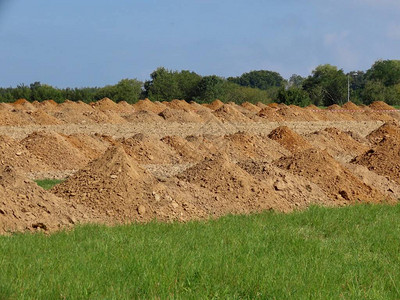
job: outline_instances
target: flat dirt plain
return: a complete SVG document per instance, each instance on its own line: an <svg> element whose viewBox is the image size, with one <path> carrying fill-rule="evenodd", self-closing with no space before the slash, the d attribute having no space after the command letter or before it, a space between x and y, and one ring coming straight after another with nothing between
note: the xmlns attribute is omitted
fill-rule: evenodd
<svg viewBox="0 0 400 300"><path fill-rule="evenodd" d="M190 103L180 100L159 103L143 99L133 105L123 102L116 103L106 98L94 103L72 102L67 100L60 105L51 100L31 103L23 99L8 104L0 103L0 233L31 231L51 232L81 223L121 224L157 220L169 222L213 218L228 214L244 214L268 210L287 212L305 208L311 205L341 206L365 202L374 203L396 203L400 197L400 111L382 102L375 102L368 106L358 106L350 102L322 109L312 106L304 108L279 104L223 103L217 100L209 104ZM49 191L44 190L32 180L46 178L67 179Z"/></svg>

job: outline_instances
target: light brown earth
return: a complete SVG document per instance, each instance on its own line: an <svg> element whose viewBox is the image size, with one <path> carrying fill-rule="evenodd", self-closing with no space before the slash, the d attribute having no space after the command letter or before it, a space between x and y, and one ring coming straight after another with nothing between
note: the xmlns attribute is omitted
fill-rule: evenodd
<svg viewBox="0 0 400 300"><path fill-rule="evenodd" d="M367 202L378 203L395 203L400 197L400 112L379 101L367 107L359 107L352 103L321 109L312 106L305 108L280 104L223 103L218 100L206 105L176 100L161 103L142 100L133 105L123 102L116 103L106 98L91 104L68 101L58 104L51 100L31 103L23 99L11 104L0 103L0 233L19 231L51 231L69 227L77 223L100 223L111 224L149 221L155 219L163 221L184 221L217 217L230 213L248 213L270 210L286 212L305 208L313 204L333 206ZM30 179L68 178L47 193Z"/></svg>

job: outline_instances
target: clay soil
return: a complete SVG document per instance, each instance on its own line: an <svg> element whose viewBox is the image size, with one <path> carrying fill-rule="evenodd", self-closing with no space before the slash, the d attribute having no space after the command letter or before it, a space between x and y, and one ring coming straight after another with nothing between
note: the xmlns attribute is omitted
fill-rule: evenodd
<svg viewBox="0 0 400 300"><path fill-rule="evenodd" d="M5 234L18 231L39 231L50 232L80 223L95 223L114 224L151 221L155 219L168 222L212 218L231 213L250 213L268 210L287 212L305 208L312 204L338 206L360 203L395 203L400 197L400 112L382 102L376 102L367 107L359 107L353 103L321 109L312 106L305 108L280 104L224 103L218 100L205 105L178 100L162 103L142 100L133 105L124 102L116 103L106 98L91 104L68 101L58 104L51 100L31 103L23 99L10 104L0 104L0 233ZM49 191L44 191L32 179L61 178L66 180Z"/></svg>

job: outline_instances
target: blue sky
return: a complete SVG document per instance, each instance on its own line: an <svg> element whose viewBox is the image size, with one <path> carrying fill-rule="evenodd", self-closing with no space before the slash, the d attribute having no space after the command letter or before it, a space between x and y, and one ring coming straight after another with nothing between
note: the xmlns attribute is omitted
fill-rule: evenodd
<svg viewBox="0 0 400 300"><path fill-rule="evenodd" d="M306 77L319 64L331 63L346 71L367 69L378 59L400 59L400 0L288 0L284 1L236 0L130 0L0 0L0 86L4 87L37 81L59 87L101 86L115 83L124 78L148 79L151 72L160 66L175 70L191 70L203 75L237 76L245 72L263 69L276 71L286 78L295 73Z"/></svg>

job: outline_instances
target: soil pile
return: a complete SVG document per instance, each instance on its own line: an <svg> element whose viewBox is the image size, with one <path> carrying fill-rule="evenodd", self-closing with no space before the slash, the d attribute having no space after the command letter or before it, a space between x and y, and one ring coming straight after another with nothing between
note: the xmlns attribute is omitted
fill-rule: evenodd
<svg viewBox="0 0 400 300"><path fill-rule="evenodd" d="M300 176L294 175L273 165L269 162L263 161L247 161L238 163L238 165L250 174L266 183L275 190L275 192L290 203L293 209L304 208L312 204L321 204L329 202L327 195L319 186Z"/></svg>
<svg viewBox="0 0 400 300"><path fill-rule="evenodd" d="M156 114L158 114L167 108L167 106L161 103L157 102L153 102L147 98L143 100L140 100L136 103L133 106L136 111L144 110L152 112Z"/></svg>
<svg viewBox="0 0 400 300"><path fill-rule="evenodd" d="M277 142L281 145L288 150L293 153L307 149L311 148L312 146L303 137L296 133L286 126L281 126L276 128L267 136L271 139Z"/></svg>
<svg viewBox="0 0 400 300"><path fill-rule="evenodd" d="M214 111L214 115L223 122L242 123L252 122L252 120L247 117L242 113L236 109L236 108L229 104L224 104L223 106L218 109Z"/></svg>
<svg viewBox="0 0 400 300"><path fill-rule="evenodd" d="M34 231L43 231L48 232L67 227L78 222L87 220L89 218L85 214L85 209L81 207L73 207L68 205L64 200L59 198L52 194L47 192L9 166L0 166L0 234L13 232Z"/></svg>
<svg viewBox="0 0 400 300"><path fill-rule="evenodd" d="M290 206L287 201L282 199L267 185L261 181L255 178L235 164L229 161L228 157L224 155L216 155L208 158L178 175L179 179L199 186L203 188L207 189L215 195L215 205L224 206L225 213L243 213L268 209L275 209L281 211L286 211L290 210Z"/></svg>
<svg viewBox="0 0 400 300"><path fill-rule="evenodd" d="M123 147L126 153L132 157L136 161L143 164L164 164L177 163L179 159L179 155L168 145L156 137L148 135L141 134L137 134L129 138L122 138L117 140Z"/></svg>
<svg viewBox="0 0 400 300"><path fill-rule="evenodd" d="M342 109L353 111L362 111L363 109L352 102L350 101L349 101L344 104L343 103Z"/></svg>
<svg viewBox="0 0 400 300"><path fill-rule="evenodd" d="M241 106L251 112L258 113L261 109L261 108L249 102L245 102L241 104Z"/></svg>
<svg viewBox="0 0 400 300"><path fill-rule="evenodd" d="M28 114L27 115L24 111L12 109L13 110L9 110L3 109L5 110L0 110L0 126L18 126L29 125L32 123L31 119Z"/></svg>
<svg viewBox="0 0 400 300"><path fill-rule="evenodd" d="M349 161L356 156L361 154L368 150L368 146L361 143L352 138L349 134L335 128L325 128L325 129L305 135L305 138L315 147L321 150L325 150L331 155L340 161L345 162Z"/></svg>
<svg viewBox="0 0 400 300"><path fill-rule="evenodd" d="M66 136L63 135L66 141L67 141L73 146L78 149L80 153L90 161L97 158L103 154L111 144L97 135L88 135L80 133L70 135Z"/></svg>
<svg viewBox="0 0 400 300"><path fill-rule="evenodd" d="M13 139L9 137L5 136L0 136L0 163L2 167L8 165L16 169L21 172L27 173L32 172L44 171L49 169L45 162L40 159L30 152L22 145Z"/></svg>
<svg viewBox="0 0 400 300"><path fill-rule="evenodd" d="M380 175L385 176L395 181L400 184L400 141L398 138L388 137L384 137L377 145L363 154L356 157L350 162L366 166L370 170Z"/></svg>
<svg viewBox="0 0 400 300"><path fill-rule="evenodd" d="M133 106L125 101L121 101L117 103L118 107L118 112L119 112L124 115L126 115L134 112L135 110Z"/></svg>
<svg viewBox="0 0 400 300"><path fill-rule="evenodd" d="M209 104L204 104L204 105L212 110L217 110L223 106L224 106L224 104L221 100L217 99L215 100Z"/></svg>
<svg viewBox="0 0 400 300"><path fill-rule="evenodd" d="M31 116L32 120L33 118L32 122L33 124L40 125L58 125L63 124L63 122L45 112L44 110L40 109L37 110L32 112L27 113Z"/></svg>
<svg viewBox="0 0 400 300"><path fill-rule="evenodd" d="M168 108L159 113L159 114L163 119L170 122L187 123L199 123L203 122L202 118L197 114L192 111L187 111Z"/></svg>
<svg viewBox="0 0 400 300"><path fill-rule="evenodd" d="M346 163L345 166L348 169L366 184L376 189L387 196L387 197L396 199L400 199L400 185L394 181L386 177L371 171L366 167L361 165L350 163Z"/></svg>
<svg viewBox="0 0 400 300"><path fill-rule="evenodd" d="M237 132L237 133L226 135L224 137L223 144L219 144L219 150L229 155L233 160L240 161L251 159L254 160L266 160L270 161L275 160L285 155L290 155L290 152L288 151L278 143L266 137L259 135L253 135L243 132Z"/></svg>
<svg viewBox="0 0 400 300"><path fill-rule="evenodd" d="M178 155L178 157L179 161L186 162L197 162L203 159L206 155L206 153L202 153L202 151L198 149L192 144L190 142L183 138L178 136L166 136L161 139L162 142L166 144L173 149Z"/></svg>
<svg viewBox="0 0 400 300"><path fill-rule="evenodd" d="M174 109L187 111L191 111L193 108L189 103L184 100L179 100L175 99L171 101L166 105L171 109Z"/></svg>
<svg viewBox="0 0 400 300"><path fill-rule="evenodd" d="M15 109L22 110L28 110L32 111L36 109L35 108L30 102L25 99L22 98L15 101L12 105Z"/></svg>
<svg viewBox="0 0 400 300"><path fill-rule="evenodd" d="M283 116L277 113L277 110L279 109L269 106L267 106L265 107L259 111L257 115L262 118L263 118L267 121L275 122L284 121L284 120Z"/></svg>
<svg viewBox="0 0 400 300"><path fill-rule="evenodd" d="M390 138L400 139L400 127L398 122L387 122L381 126L377 129L368 134L366 138L373 144L377 144L383 140L385 138Z"/></svg>
<svg viewBox="0 0 400 300"><path fill-rule="evenodd" d="M394 110L396 109L386 103L382 101L375 101L369 105L370 108L374 110Z"/></svg>
<svg viewBox="0 0 400 300"><path fill-rule="evenodd" d="M98 101L91 103L91 105L92 107L102 111L112 111L119 112L120 110L120 108L117 103L106 97Z"/></svg>
<svg viewBox="0 0 400 300"><path fill-rule="evenodd" d="M276 111L276 114L280 115L286 121L310 121L317 120L316 116L315 118L313 114L313 113L308 110L305 110L299 107L292 105L288 106L286 106L281 108Z"/></svg>
<svg viewBox="0 0 400 300"><path fill-rule="evenodd" d="M87 164L88 160L82 153L65 139L62 135L52 132L34 132L19 142L30 152L43 161L52 168L56 170L65 170L78 169Z"/></svg>
<svg viewBox="0 0 400 300"><path fill-rule="evenodd" d="M62 183L53 188L52 192L58 196L67 198L71 203L82 204L90 210L97 216L109 223L121 223L153 218L155 214L152 208L152 202L148 199L155 199L151 194L151 186L157 183L156 179L149 173L143 169L131 158L125 153L122 147L111 147L98 159L93 161Z"/></svg>
<svg viewBox="0 0 400 300"><path fill-rule="evenodd" d="M276 163L277 166L293 174L302 176L321 187L328 196L331 202L326 204L334 204L343 205L360 202L383 202L387 197L375 189L367 185L338 162L330 155L325 151L314 149L309 149L301 152L297 152L294 156L279 159Z"/></svg>
<svg viewBox="0 0 400 300"><path fill-rule="evenodd" d="M140 111L135 112L128 115L125 118L128 122L133 123L160 123L165 121L162 117L151 111L144 110L140 110Z"/></svg>

